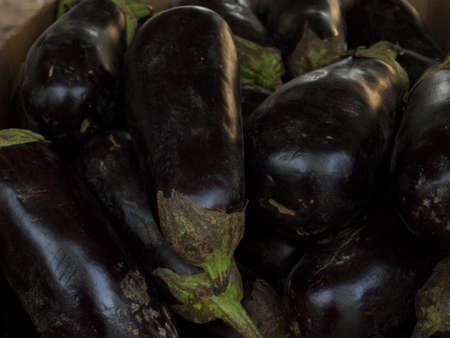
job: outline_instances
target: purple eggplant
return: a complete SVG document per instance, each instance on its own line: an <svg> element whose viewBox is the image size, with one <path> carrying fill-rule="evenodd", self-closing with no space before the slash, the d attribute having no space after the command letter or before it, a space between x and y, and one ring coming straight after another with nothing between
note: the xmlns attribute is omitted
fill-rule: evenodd
<svg viewBox="0 0 450 338"><path fill-rule="evenodd" d="M257 8L257 15L272 34L276 45L282 52L283 56L287 61L287 68L290 75L295 77L315 69L323 67L337 60L347 52L347 44L345 36L345 23L339 0L306 0L302 1L294 0L259 0Z"/></svg>
<svg viewBox="0 0 450 338"><path fill-rule="evenodd" d="M179 337L166 308L162 306L152 285L148 285L133 260L124 250L119 240L112 231L112 227L82 183L67 173L68 169L42 136L26 130L9 129L0 131L0 238L0 266L8 281L42 337Z"/></svg>
<svg viewBox="0 0 450 338"><path fill-rule="evenodd" d="M156 268L168 268L179 274L190 275L203 271L197 267L187 264L173 253L155 221L151 207L151 203L145 190L145 186L139 174L139 163L130 135L126 132L114 131L100 134L93 137L83 145L77 163L80 174L114 219L117 226L117 231L125 241L146 274L149 277Z"/></svg>
<svg viewBox="0 0 450 338"><path fill-rule="evenodd" d="M376 190L376 177L385 160L390 156L389 152L396 112L400 108L403 96L409 86L406 73L389 53L395 57L395 53L388 43L379 43L371 48L358 50L354 56L319 70L311 72L286 84L269 97L251 116L246 127L246 151L251 190L250 198L260 205L263 216L276 230L296 240L315 240L351 223L370 201Z"/></svg>
<svg viewBox="0 0 450 338"><path fill-rule="evenodd" d="M246 337L261 337L239 302L242 297L239 274L233 263L233 254L243 234L246 202L244 187L243 137L240 104L239 64L231 30L225 21L216 13L206 8L194 6L181 6L161 12L146 22L138 32L126 55L124 71L128 124L143 163L142 174L150 191L157 197L159 224L164 236L175 253L187 263L201 268L204 272L194 275L181 275L169 269L158 269L154 272L167 283L171 291L183 304L173 308L189 320L200 323L219 318L226 321Z"/></svg>
<svg viewBox="0 0 450 338"><path fill-rule="evenodd" d="M441 49L432 37L428 29L416 9L406 0L360 0L344 1L343 8L345 13L347 30L347 40L350 48L356 48L360 46L369 46L381 40L386 40L399 45L402 47L439 61L443 59L444 55Z"/></svg>
<svg viewBox="0 0 450 338"><path fill-rule="evenodd" d="M120 69L127 42L132 37L133 29L132 24L136 19L116 3L124 4L124 2L108 0L84 0L50 26L34 43L28 52L25 62L22 77L17 93L17 102L21 127L33 130L44 135L61 148L68 147L72 148L98 130L109 128L119 123L119 85Z"/></svg>
<svg viewBox="0 0 450 338"><path fill-rule="evenodd" d="M308 250L291 272L287 282L286 299L292 312L292 327L296 327L300 337L305 338L325 337L330 338L368 338L378 337L389 338L410 337L415 322L414 311L414 296L431 272L433 257L428 257L429 249L423 246L401 226L401 221L390 210L380 210L378 214L362 217L355 226L342 232L328 244L318 245Z"/></svg>
<svg viewBox="0 0 450 338"><path fill-rule="evenodd" d="M450 249L450 98L449 86L450 82L450 55L447 61L426 71L410 93L407 108L404 113L396 140L392 160L392 172L395 188L397 208L409 229L420 238L435 242L444 249Z"/></svg>

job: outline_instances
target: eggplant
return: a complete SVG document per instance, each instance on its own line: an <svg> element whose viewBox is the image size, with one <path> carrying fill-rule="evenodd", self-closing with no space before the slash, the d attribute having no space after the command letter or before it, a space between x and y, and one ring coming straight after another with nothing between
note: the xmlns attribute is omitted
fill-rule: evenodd
<svg viewBox="0 0 450 338"><path fill-rule="evenodd" d="M124 10L116 4L124 2L108 0L84 0L60 18L38 37L27 54L17 96L18 111L21 116L19 126L26 129L34 130L51 140L62 150L72 149L98 130L110 128L120 123L119 106L119 85L120 69L127 42L132 36L133 30L131 24L137 19L127 14Z"/></svg>
<svg viewBox="0 0 450 338"><path fill-rule="evenodd" d="M240 91L238 58L230 28L218 14L206 8L194 6L181 6L161 12L146 22L138 32L126 55L124 68L125 98L129 130L136 142L137 152L143 160L142 173L147 185L157 199L159 223L164 236L175 253L187 263L201 268L204 272L191 276L178 274L170 269L159 268L154 273L166 282L173 295L184 304L173 307L186 318L194 322L203 323L218 318L225 320L245 337L260 337L258 331L239 302L242 298L239 271L233 272L233 254L244 232L245 210L246 202L245 195L242 118L240 112Z"/></svg>
<svg viewBox="0 0 450 338"><path fill-rule="evenodd" d="M380 337L389 338L410 337L415 322L414 311L414 296L430 274L433 259L432 255L428 256L429 248L424 247L401 226L401 222L392 211L385 209L375 214L362 217L353 228L344 230L331 242L308 249L303 257L293 269L288 278L285 299L292 313L292 325L300 330L302 338L316 337L327 337L331 338L346 337L359 338Z"/></svg>
<svg viewBox="0 0 450 338"><path fill-rule="evenodd" d="M281 302L280 298L273 288L264 280L256 277L251 271L239 265L239 269L242 274L244 296L242 304L259 329L263 337L278 338L291 338L288 328L288 324L285 311ZM180 317L177 322L180 333L184 338L240 338L242 337L236 330L219 320L204 324L196 324L188 321Z"/></svg>
<svg viewBox="0 0 450 338"><path fill-rule="evenodd" d="M379 171L388 156L396 113L402 102L402 98L408 86L407 74L394 59L395 51L389 44L379 43L371 48L358 50L354 56L319 70L311 72L286 84L269 97L250 117L246 127L246 151L251 190L250 198L259 204L262 217L278 231L295 240L307 240L314 241L350 224L369 203L376 190L377 176L383 177Z"/></svg>
<svg viewBox="0 0 450 338"><path fill-rule="evenodd" d="M151 207L152 203L149 199L143 182L139 174L139 163L130 134L123 131L113 131L102 133L91 138L82 147L76 164L80 174L87 183L92 192L96 195L112 217L116 220L117 232L121 234L146 276L151 276L153 271L157 268L168 268L179 274L190 275L202 272L200 268L187 264L173 253L155 221Z"/></svg>
<svg viewBox="0 0 450 338"><path fill-rule="evenodd" d="M345 55L347 50L347 44L345 34L345 22L339 0L306 0L302 1L292 0L259 0L256 11L262 22L272 34L275 44L282 52L287 64L287 69L292 78L330 64Z"/></svg>
<svg viewBox="0 0 450 338"><path fill-rule="evenodd" d="M282 295L286 280L289 273L298 261L303 256L304 247L282 236L273 230L273 225L265 223L264 219L255 216L258 212L257 208L253 208L251 203L248 208L246 227L246 232L236 251L235 257L238 263L254 273L260 278L268 282L280 296Z"/></svg>
<svg viewBox="0 0 450 338"><path fill-rule="evenodd" d="M221 15L228 24L233 32L240 63L241 90L242 100L242 113L244 117L250 115L256 107L253 105L258 105L273 91L282 85L282 78L285 72L281 52L275 47L270 35L251 9L247 0L172 0L172 6L191 5L196 5L205 7L210 9Z"/></svg>
<svg viewBox="0 0 450 338"><path fill-rule="evenodd" d="M395 143L391 167L396 196L396 206L404 221L410 230L420 238L434 242L446 250L450 249L450 150L449 146L450 134L450 55L445 62L426 71L410 93L407 107L404 113L398 134Z"/></svg>
<svg viewBox="0 0 450 338"><path fill-rule="evenodd" d="M378 1L368 0L354 0L343 3L343 10L345 13L345 20L347 28L347 40L349 47L353 49L362 46L369 46L381 40L386 40L399 45L402 47L442 62L444 56L443 52L436 42L435 42L417 10L406 0L382 0Z"/></svg>
<svg viewBox="0 0 450 338"><path fill-rule="evenodd" d="M435 267L431 276L417 294L415 298L415 306L418 319L418 323L415 328L412 338L427 338L431 336L444 338L450 336L450 257L446 257L439 262Z"/></svg>
<svg viewBox="0 0 450 338"><path fill-rule="evenodd" d="M25 311L17 298L14 294L8 283L2 273L0 271L0 298L2 301L2 309L0 309L0 338L20 338L24 337L31 338L39 338L29 316Z"/></svg>
<svg viewBox="0 0 450 338"><path fill-rule="evenodd" d="M160 302L152 285L148 285L133 260L124 250L117 236L113 233L111 225L103 215L85 186L69 174L69 169L41 136L26 130L8 129L0 131L0 237L0 266L12 288L29 314L41 337L179 337L167 310Z"/></svg>

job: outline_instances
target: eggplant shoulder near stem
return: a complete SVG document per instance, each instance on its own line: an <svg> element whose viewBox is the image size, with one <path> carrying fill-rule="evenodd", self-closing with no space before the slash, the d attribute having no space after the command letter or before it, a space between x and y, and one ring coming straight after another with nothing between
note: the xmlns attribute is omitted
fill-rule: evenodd
<svg viewBox="0 0 450 338"><path fill-rule="evenodd" d="M450 82L450 57L446 63L430 68L418 82L409 95L409 101L401 123L394 147L391 167L394 177L398 209L408 227L420 238L438 243L444 250L450 248L450 151L448 146L450 138L450 95L448 90Z"/></svg>
<svg viewBox="0 0 450 338"><path fill-rule="evenodd" d="M126 253L110 225L83 184L70 175L66 166L40 135L25 130L0 130L0 214L2 221L0 234L0 265L9 282L32 319L40 335L47 337L126 337L130 336L151 337L178 336L169 314L160 303L153 287L147 284L131 258Z"/></svg>
<svg viewBox="0 0 450 338"><path fill-rule="evenodd" d="M113 1L87 0L79 4L49 27L36 41L28 52L25 62L22 79L18 92L18 100L22 116L22 127L34 130L62 145L72 145L77 144L97 128L111 127L117 120L114 104L117 99L119 68L126 46L126 15Z"/></svg>
<svg viewBox="0 0 450 338"><path fill-rule="evenodd" d="M400 105L407 86L407 75L393 59L379 54L377 48L366 50L374 53L349 58L328 67L309 73L286 84L268 98L251 116L246 127L246 152L251 186L255 190L249 193L261 207L261 212L265 214L269 223L275 225L278 230L295 239L316 239L328 232L348 224L369 201L375 188L375 176L387 154L393 130L396 111Z"/></svg>

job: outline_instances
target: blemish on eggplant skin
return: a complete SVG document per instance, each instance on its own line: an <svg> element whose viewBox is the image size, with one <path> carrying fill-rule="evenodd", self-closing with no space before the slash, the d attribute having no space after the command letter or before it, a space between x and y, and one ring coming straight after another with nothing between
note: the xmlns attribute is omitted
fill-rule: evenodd
<svg viewBox="0 0 450 338"><path fill-rule="evenodd" d="M277 209L280 214L290 215L291 216L295 216L296 214L296 212L284 206L278 202L272 199L269 199L268 202Z"/></svg>
<svg viewBox="0 0 450 338"><path fill-rule="evenodd" d="M88 119L84 119L81 124L80 131L82 134L86 133L86 132L90 126L90 123Z"/></svg>

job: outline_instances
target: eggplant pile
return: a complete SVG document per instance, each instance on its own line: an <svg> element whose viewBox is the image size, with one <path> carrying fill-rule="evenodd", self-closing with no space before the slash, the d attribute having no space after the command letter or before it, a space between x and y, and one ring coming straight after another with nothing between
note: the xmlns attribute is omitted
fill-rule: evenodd
<svg viewBox="0 0 450 338"><path fill-rule="evenodd" d="M171 0L156 14L145 0L60 0L56 20L32 45L12 91L8 129L0 130L0 292L4 307L0 313L0 337L149 338L263 338L408 338L446 337L449 333L450 171L450 56L446 59L415 10L404 0Z"/></svg>

